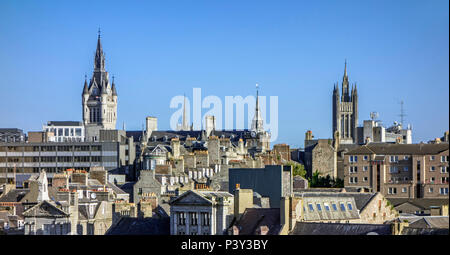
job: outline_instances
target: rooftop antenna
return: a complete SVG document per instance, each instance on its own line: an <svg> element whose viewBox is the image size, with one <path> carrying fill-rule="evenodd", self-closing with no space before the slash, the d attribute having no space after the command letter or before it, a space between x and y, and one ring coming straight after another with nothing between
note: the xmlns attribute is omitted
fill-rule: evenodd
<svg viewBox="0 0 450 255"><path fill-rule="evenodd" d="M404 117L407 116L404 111L404 103L402 99L400 103L401 107L401 110L399 115L397 116L400 116L401 120L400 123L403 127L404 120Z"/></svg>

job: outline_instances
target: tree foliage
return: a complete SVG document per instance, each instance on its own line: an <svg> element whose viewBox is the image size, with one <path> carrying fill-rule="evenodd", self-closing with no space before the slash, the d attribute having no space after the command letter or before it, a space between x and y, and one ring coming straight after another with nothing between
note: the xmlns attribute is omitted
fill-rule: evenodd
<svg viewBox="0 0 450 255"><path fill-rule="evenodd" d="M306 178L306 175L307 173L304 167L304 165L293 161L291 161L286 164L292 166L293 170L293 175L296 176L300 176L304 178Z"/></svg>
<svg viewBox="0 0 450 255"><path fill-rule="evenodd" d="M334 179L328 175L324 177L320 175L318 171L316 170L313 174L311 178L308 179L310 188L311 187L315 187L334 188L343 188L344 186L344 182L342 179L338 178Z"/></svg>

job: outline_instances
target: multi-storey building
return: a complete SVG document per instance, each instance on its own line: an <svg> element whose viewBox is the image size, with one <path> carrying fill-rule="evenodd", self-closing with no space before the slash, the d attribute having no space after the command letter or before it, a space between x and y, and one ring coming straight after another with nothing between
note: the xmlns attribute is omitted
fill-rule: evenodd
<svg viewBox="0 0 450 255"><path fill-rule="evenodd" d="M371 143L373 144L364 145L347 152L344 157L344 183L345 187L368 188L375 192L380 192L388 198L440 198L444 197L448 198L449 176L448 171L449 143L431 144L384 144Z"/></svg>
<svg viewBox="0 0 450 255"><path fill-rule="evenodd" d="M69 141L78 142L85 142L85 130L82 122L76 121L50 121L45 125L43 125L43 132L53 132L54 136L53 137L53 142L71 142Z"/></svg>
<svg viewBox="0 0 450 255"><path fill-rule="evenodd" d="M38 173L42 170L46 170L49 177L52 177L54 173L60 173L65 170L71 168L89 170L90 167L97 166L102 166L109 170L115 169L120 167L120 160L119 156L120 144L119 142L63 142L59 143L0 143L0 183L8 183L19 178L20 174L29 176L33 173Z"/></svg>

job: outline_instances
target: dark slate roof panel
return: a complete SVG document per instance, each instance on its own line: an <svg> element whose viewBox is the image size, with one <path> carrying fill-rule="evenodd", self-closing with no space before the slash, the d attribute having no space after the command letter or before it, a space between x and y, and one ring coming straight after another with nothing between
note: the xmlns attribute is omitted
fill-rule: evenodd
<svg viewBox="0 0 450 255"><path fill-rule="evenodd" d="M138 219L140 218L123 217L117 224L107 231L106 235L170 235L170 218L160 218L162 219L154 218L150 218Z"/></svg>
<svg viewBox="0 0 450 255"><path fill-rule="evenodd" d="M362 224L340 223L315 223L297 222L293 230L291 231L290 235L368 235L372 234L381 235L391 235L392 233L390 224Z"/></svg>

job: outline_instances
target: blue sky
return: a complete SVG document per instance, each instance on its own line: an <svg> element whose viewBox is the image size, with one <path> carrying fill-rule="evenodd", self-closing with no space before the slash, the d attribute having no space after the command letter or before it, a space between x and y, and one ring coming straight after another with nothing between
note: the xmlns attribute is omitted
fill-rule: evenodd
<svg viewBox="0 0 450 255"><path fill-rule="evenodd" d="M279 97L279 134L276 143L285 143L302 148L305 130L311 129L316 137L331 138L331 99L333 83L342 80L345 59L347 59L350 83L357 82L359 97L359 120L369 119L370 112L377 111L386 126L399 119L401 99L405 102L406 122L413 124L413 142L427 141L440 136L449 128L449 1L376 1L57 1L0 1L0 127L15 127L30 131L41 130L43 123L50 120L81 120L81 95L85 74L91 77L98 27L101 27L103 47L106 55L106 69L115 76L119 99L117 127L121 128L124 121L128 130L140 130L147 115L158 116L160 129L168 129L170 117L175 110L168 108L171 98L184 93L192 99L192 87L202 88L202 96L215 95L224 100L225 96L254 95L256 82L261 86L261 95Z"/></svg>

